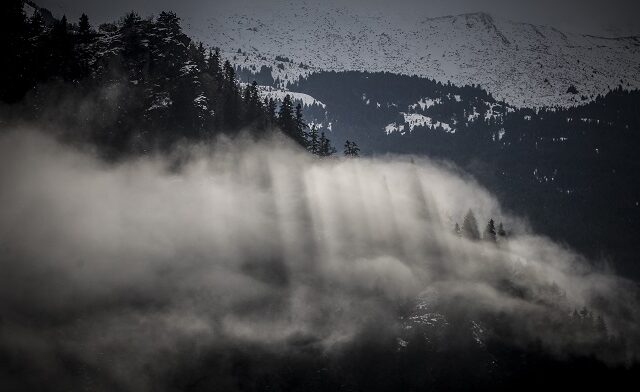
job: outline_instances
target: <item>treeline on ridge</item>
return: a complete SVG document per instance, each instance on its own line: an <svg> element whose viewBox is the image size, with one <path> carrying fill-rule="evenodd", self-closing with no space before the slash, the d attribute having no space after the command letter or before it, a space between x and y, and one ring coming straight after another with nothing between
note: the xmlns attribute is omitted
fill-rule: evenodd
<svg viewBox="0 0 640 392"><path fill-rule="evenodd" d="M226 60L222 59L218 50L193 41L182 30L179 17L173 12L161 12L156 18L143 18L132 11L115 23L107 23L94 28L85 14L75 23L69 23L64 15L60 20L53 19L47 10L37 10L29 17L24 13L24 0L11 0L5 5L7 22L2 27L2 49L5 59L0 75L0 97L3 127L15 121L35 121L54 127L64 128L69 136L95 143L111 156L140 153L169 148L179 141L204 141L221 134L235 135L245 131L259 137L277 128L297 143L318 155L330 155L335 151L326 137L314 135L302 118L302 108L288 96L281 103L261 96L256 83L242 85L237 81L235 68Z"/></svg>

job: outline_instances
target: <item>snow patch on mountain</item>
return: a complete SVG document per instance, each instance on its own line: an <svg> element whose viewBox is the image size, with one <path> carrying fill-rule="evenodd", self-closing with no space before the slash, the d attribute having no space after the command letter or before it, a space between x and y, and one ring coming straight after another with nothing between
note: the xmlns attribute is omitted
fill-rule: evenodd
<svg viewBox="0 0 640 392"><path fill-rule="evenodd" d="M258 93L262 99L273 99L280 102L284 99L286 95L289 95L294 102L300 102L303 107L308 107L317 105L326 110L326 105L322 102L307 94L288 90L283 88L276 88L269 86L258 85ZM241 87L245 87L248 83L240 83Z"/></svg>
<svg viewBox="0 0 640 392"><path fill-rule="evenodd" d="M249 13L209 16L203 21L187 20L187 32L208 44L221 46L224 56L232 59L236 65L254 69L269 66L278 86L285 87L310 74L321 70L338 71L349 70L380 71L428 77L458 85L479 84L499 99L516 106L568 106L580 104L621 84L625 87L640 88L640 37L611 38L562 32L552 27L513 22L478 13L433 18L424 16L409 20L398 20L392 15L358 15L343 8L333 8L301 1L274 8L269 14Z"/></svg>
<svg viewBox="0 0 640 392"><path fill-rule="evenodd" d="M415 110L418 106L422 110L428 109L438 104L441 104L441 99L439 98L434 99L428 98L422 98L415 104L409 106L409 108Z"/></svg>
<svg viewBox="0 0 640 392"><path fill-rule="evenodd" d="M405 134L405 130L404 132L405 127L403 124L391 123L386 126L385 127L385 133L388 135L397 132L403 135Z"/></svg>
<svg viewBox="0 0 640 392"><path fill-rule="evenodd" d="M403 135L407 132L406 128L408 127L408 132L412 132L415 127L426 127L434 130L437 129L441 129L448 133L455 133L455 130L447 123L437 121L430 117L416 113L407 113L401 112L404 118L404 124L391 123L385 126L385 133L389 135L395 132L398 132Z"/></svg>
<svg viewBox="0 0 640 392"><path fill-rule="evenodd" d="M316 105L326 108L326 105L320 101L309 95L304 93L295 92L284 89L280 89L267 86L259 86L258 90L260 95L263 99L266 98L272 98L277 101L282 101L286 95L290 95L291 99L295 101L301 102L302 105L306 107Z"/></svg>

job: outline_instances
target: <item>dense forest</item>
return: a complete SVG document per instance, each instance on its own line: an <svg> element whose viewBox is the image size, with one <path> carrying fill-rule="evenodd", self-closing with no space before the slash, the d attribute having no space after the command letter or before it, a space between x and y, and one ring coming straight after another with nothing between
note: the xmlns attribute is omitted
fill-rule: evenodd
<svg viewBox="0 0 640 392"><path fill-rule="evenodd" d="M7 11L2 29L3 68L0 73L0 95L3 126L18 121L36 121L52 128L62 129L65 137L95 144L108 156L147 152L157 149L165 150L180 141L198 141L211 140L220 134L235 135L244 132L259 137L278 129L297 143L318 155L329 155L334 151L324 134L314 136L303 120L301 107L287 97L281 102L259 97L256 82L239 85L233 65L222 58L218 50L193 41L182 31L179 17L171 12L163 12L154 18L143 18L132 11L117 22L93 27L88 16L83 14L77 23L70 23L64 16L57 21L46 9L37 9L29 18L25 14L23 0L12 0L4 6ZM323 149L310 145L317 142Z"/></svg>

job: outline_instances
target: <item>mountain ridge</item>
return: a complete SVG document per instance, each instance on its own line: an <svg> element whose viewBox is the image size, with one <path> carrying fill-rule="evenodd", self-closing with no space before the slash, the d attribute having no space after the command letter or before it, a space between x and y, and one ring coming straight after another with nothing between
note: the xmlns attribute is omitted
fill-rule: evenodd
<svg viewBox="0 0 640 392"><path fill-rule="evenodd" d="M638 37L601 37L587 34L567 33L550 26L508 21L483 12L433 17L417 17L415 22L394 20L392 16L357 15L344 8L325 10L304 3L274 10L271 15L240 13L208 19L203 23L187 18L187 30L205 43L217 42L224 45L221 49L227 57L234 57L236 66L253 67L257 70L264 66L271 67L273 79L284 87L314 72L356 70L374 72L387 72L432 78L445 83L449 81L457 85L481 85L498 99L519 107L574 106L594 99L619 85L632 89L640 87L640 42ZM289 63L276 60L276 56L290 59Z"/></svg>

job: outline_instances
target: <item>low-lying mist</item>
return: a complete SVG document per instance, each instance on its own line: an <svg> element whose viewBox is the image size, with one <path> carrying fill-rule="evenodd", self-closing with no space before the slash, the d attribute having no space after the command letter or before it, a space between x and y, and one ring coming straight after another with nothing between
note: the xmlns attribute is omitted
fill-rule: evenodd
<svg viewBox="0 0 640 392"><path fill-rule="evenodd" d="M29 363L29 372L50 377L79 368L90 368L115 385L136 389L150 388L152 378L169 371L179 362L222 346L255 345L283 354L310 348L328 354L367 335L393 336L400 331L403 314L418 300L437 299L440 313L462 312L472 318L484 314L505 315L514 331L509 338L517 345L535 340L555 355L566 355L563 331L548 327L550 321L584 307L606 320L609 335L626 337L627 355L603 360L624 364L636 355L638 346L638 291L635 284L597 267L563 246L529 231L525 221L504 212L491 194L453 167L419 158L317 159L277 138L262 142L218 141L214 147L187 147L168 157L148 157L107 164L89 152L63 145L38 132L22 130L0 134L0 353L15 364ZM472 208L482 229L490 217L503 222L511 234L497 243L458 238L452 228Z"/></svg>

